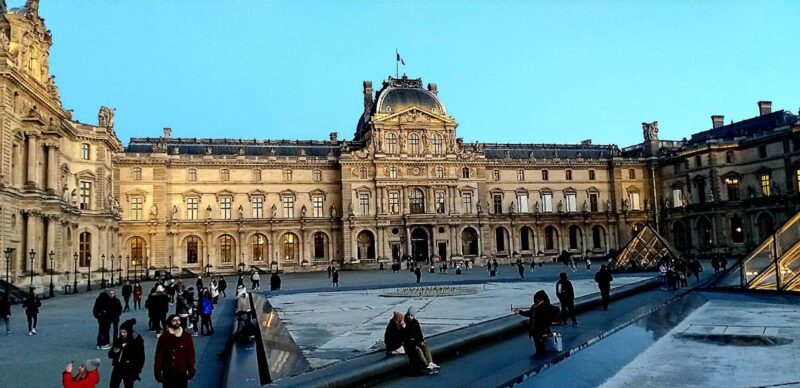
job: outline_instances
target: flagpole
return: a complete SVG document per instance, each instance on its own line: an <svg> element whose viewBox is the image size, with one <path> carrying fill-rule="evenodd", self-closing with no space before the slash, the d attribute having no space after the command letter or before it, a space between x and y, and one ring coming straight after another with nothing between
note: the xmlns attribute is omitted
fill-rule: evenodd
<svg viewBox="0 0 800 388"><path fill-rule="evenodd" d="M396 78L399 78L399 62L398 57L399 59L399 53L396 48Z"/></svg>

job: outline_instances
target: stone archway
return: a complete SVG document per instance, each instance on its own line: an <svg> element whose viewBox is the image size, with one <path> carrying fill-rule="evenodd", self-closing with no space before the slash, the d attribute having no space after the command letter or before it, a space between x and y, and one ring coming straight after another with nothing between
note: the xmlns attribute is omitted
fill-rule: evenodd
<svg viewBox="0 0 800 388"><path fill-rule="evenodd" d="M430 256L429 243L429 237L428 232L424 229L426 228L418 227L411 232L411 257L416 261L428 261Z"/></svg>
<svg viewBox="0 0 800 388"><path fill-rule="evenodd" d="M357 237L357 258L360 260L371 259L375 259L375 240L374 236L372 232L368 230L362 230Z"/></svg>
<svg viewBox="0 0 800 388"><path fill-rule="evenodd" d="M462 248L462 254L465 256L477 256L479 252L478 246L479 240L477 231L471 227L467 227L461 232Z"/></svg>

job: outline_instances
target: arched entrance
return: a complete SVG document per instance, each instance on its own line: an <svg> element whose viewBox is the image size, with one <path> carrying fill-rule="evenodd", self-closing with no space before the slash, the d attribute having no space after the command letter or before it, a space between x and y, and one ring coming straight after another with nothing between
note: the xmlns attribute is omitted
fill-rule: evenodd
<svg viewBox="0 0 800 388"><path fill-rule="evenodd" d="M417 228L412 231L411 236L411 256L414 260L419 261L429 261L428 232L423 228Z"/></svg>
<svg viewBox="0 0 800 388"><path fill-rule="evenodd" d="M368 230L364 230L359 233L357 240L357 254L359 260L370 259L375 259L375 241L374 236L372 232Z"/></svg>
<svg viewBox="0 0 800 388"><path fill-rule="evenodd" d="M758 216L757 220L759 235L760 240L756 242L758 243L762 242L767 238L773 233L774 225L772 216L768 213L764 212Z"/></svg>
<svg viewBox="0 0 800 388"><path fill-rule="evenodd" d="M478 234L475 229L471 227L468 227L463 230L461 234L462 244L462 254L466 256L478 256Z"/></svg>

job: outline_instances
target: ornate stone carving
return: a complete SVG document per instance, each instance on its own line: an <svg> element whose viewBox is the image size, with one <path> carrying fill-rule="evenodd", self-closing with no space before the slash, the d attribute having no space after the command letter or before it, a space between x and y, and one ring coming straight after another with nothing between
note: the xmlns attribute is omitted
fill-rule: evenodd
<svg viewBox="0 0 800 388"><path fill-rule="evenodd" d="M238 209L238 219L243 219L244 217L244 210L243 205L240 205Z"/></svg>
<svg viewBox="0 0 800 388"><path fill-rule="evenodd" d="M173 220L177 220L179 216L178 211L178 209L176 205L174 205L172 211L171 219Z"/></svg>
<svg viewBox="0 0 800 388"><path fill-rule="evenodd" d="M158 210L157 205L154 204L151 208L150 216L152 220L156 218L158 214Z"/></svg>
<svg viewBox="0 0 800 388"><path fill-rule="evenodd" d="M658 141L658 123L659 122L655 121L651 123L642 122L644 141Z"/></svg>
<svg viewBox="0 0 800 388"><path fill-rule="evenodd" d="M211 205L208 205L206 209L207 215L207 219L211 219L212 213L212 209Z"/></svg>
<svg viewBox="0 0 800 388"><path fill-rule="evenodd" d="M108 128L114 128L114 118L115 108L109 108L105 106L101 106L98 115L98 126Z"/></svg>

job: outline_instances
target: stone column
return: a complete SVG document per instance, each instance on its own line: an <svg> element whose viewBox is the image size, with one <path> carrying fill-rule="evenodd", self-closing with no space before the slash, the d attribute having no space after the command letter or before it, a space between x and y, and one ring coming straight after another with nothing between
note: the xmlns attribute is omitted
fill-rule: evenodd
<svg viewBox="0 0 800 388"><path fill-rule="evenodd" d="M45 264L43 267L49 269L50 262L49 261L49 254L52 250L52 252L58 253L58 249L56 247L56 225L59 221L57 215L52 214L46 216L47 224L46 255L44 260Z"/></svg>
<svg viewBox="0 0 800 388"><path fill-rule="evenodd" d="M58 193L57 180L58 173L57 169L57 159L58 143L48 143L47 146L48 153L47 154L47 181L46 179L48 193L53 194Z"/></svg>
<svg viewBox="0 0 800 388"><path fill-rule="evenodd" d="M27 185L35 187L37 186L38 170L37 153L38 149L37 144L37 139L39 134L35 132L27 132L26 134L28 138L27 149L28 154L27 157Z"/></svg>
<svg viewBox="0 0 800 388"><path fill-rule="evenodd" d="M27 211L25 214L27 215L26 228L26 242L25 249L17 255L20 260L20 268L24 268L29 271L33 269L28 267L30 266L28 254L32 249L39 255L41 254L37 248L37 241L41 236L37 230L37 223L36 219L41 215L35 211Z"/></svg>

